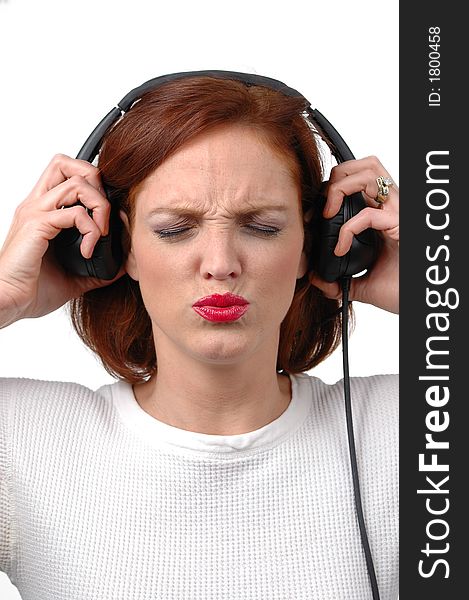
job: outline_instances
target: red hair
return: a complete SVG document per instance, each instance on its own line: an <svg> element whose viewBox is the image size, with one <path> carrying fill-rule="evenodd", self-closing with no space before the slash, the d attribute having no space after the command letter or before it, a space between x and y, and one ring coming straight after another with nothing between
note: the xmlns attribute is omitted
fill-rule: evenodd
<svg viewBox="0 0 469 600"><path fill-rule="evenodd" d="M305 225L304 247L309 259L317 225L318 211L314 211L323 177L321 160L315 138L305 116L306 101L302 98L289 97L267 88L247 85L238 81L201 76L174 80L144 94L104 137L99 156L99 171L112 201L117 202L128 216L131 228L134 220L135 195L139 185L170 156L195 137L214 128L231 124L244 124L256 131L287 163L302 192L301 209L303 214L313 207L313 218ZM98 354L106 370L112 375L131 383L140 383L157 371L157 361L150 318L143 303L138 282L125 275L111 285L90 291L70 302L70 313L73 326L84 343ZM331 354L340 341L340 324L337 301L325 298L319 290L311 285L307 274L297 281L291 306L281 325L276 370L297 373L307 371ZM128 250L129 238L124 234L124 253Z"/></svg>

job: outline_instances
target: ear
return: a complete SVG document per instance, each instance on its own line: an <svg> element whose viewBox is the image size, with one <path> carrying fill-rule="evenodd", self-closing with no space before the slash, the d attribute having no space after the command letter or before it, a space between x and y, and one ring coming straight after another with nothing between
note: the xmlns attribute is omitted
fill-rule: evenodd
<svg viewBox="0 0 469 600"><path fill-rule="evenodd" d="M122 210L120 210L119 213L121 219L124 225L125 230L126 231L122 234L127 236L129 249L127 255L125 262L125 268L130 277L136 281L139 280L137 264L135 258L132 246L131 239L130 226L128 218L126 213Z"/></svg>

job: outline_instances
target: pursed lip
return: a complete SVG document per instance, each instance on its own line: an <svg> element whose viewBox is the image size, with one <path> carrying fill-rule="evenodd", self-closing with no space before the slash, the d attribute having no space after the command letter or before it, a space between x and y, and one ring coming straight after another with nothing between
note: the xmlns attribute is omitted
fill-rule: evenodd
<svg viewBox="0 0 469 600"><path fill-rule="evenodd" d="M227 307L237 305L245 305L249 304L247 300L240 296L229 293L222 294L214 294L207 296L201 298L192 305L195 306L206 306L223 307Z"/></svg>

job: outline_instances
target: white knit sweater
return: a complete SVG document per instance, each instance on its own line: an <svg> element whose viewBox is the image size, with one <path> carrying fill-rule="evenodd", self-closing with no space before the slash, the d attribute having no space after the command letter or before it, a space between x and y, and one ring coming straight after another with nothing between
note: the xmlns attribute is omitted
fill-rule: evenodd
<svg viewBox="0 0 469 600"><path fill-rule="evenodd" d="M120 381L93 391L77 384L19 379L0 379L0 565L25 600L365 600L372 598L354 505L346 431L342 382L331 386L304 373L292 377L292 402L281 416L261 429L240 435L223 436L195 433L170 426L151 417L137 404L130 385ZM398 433L397 376L385 375L352 379L352 397L363 506L382 600L396 600L398 593Z"/></svg>

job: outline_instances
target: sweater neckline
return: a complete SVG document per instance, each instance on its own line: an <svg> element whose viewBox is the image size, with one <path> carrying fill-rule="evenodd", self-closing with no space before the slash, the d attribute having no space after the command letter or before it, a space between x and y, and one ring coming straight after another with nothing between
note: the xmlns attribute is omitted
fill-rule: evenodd
<svg viewBox="0 0 469 600"><path fill-rule="evenodd" d="M148 414L138 403L130 383L119 381L109 386L111 389L112 399L124 424L130 428L142 439L154 447L169 447L215 454L228 454L249 452L253 450L265 449L279 443L299 428L303 423L308 415L311 403L311 394L301 393L301 376L288 374L291 382L292 398L287 408L279 417L260 428L244 433L232 435L220 435L200 433L178 428L163 422Z"/></svg>

